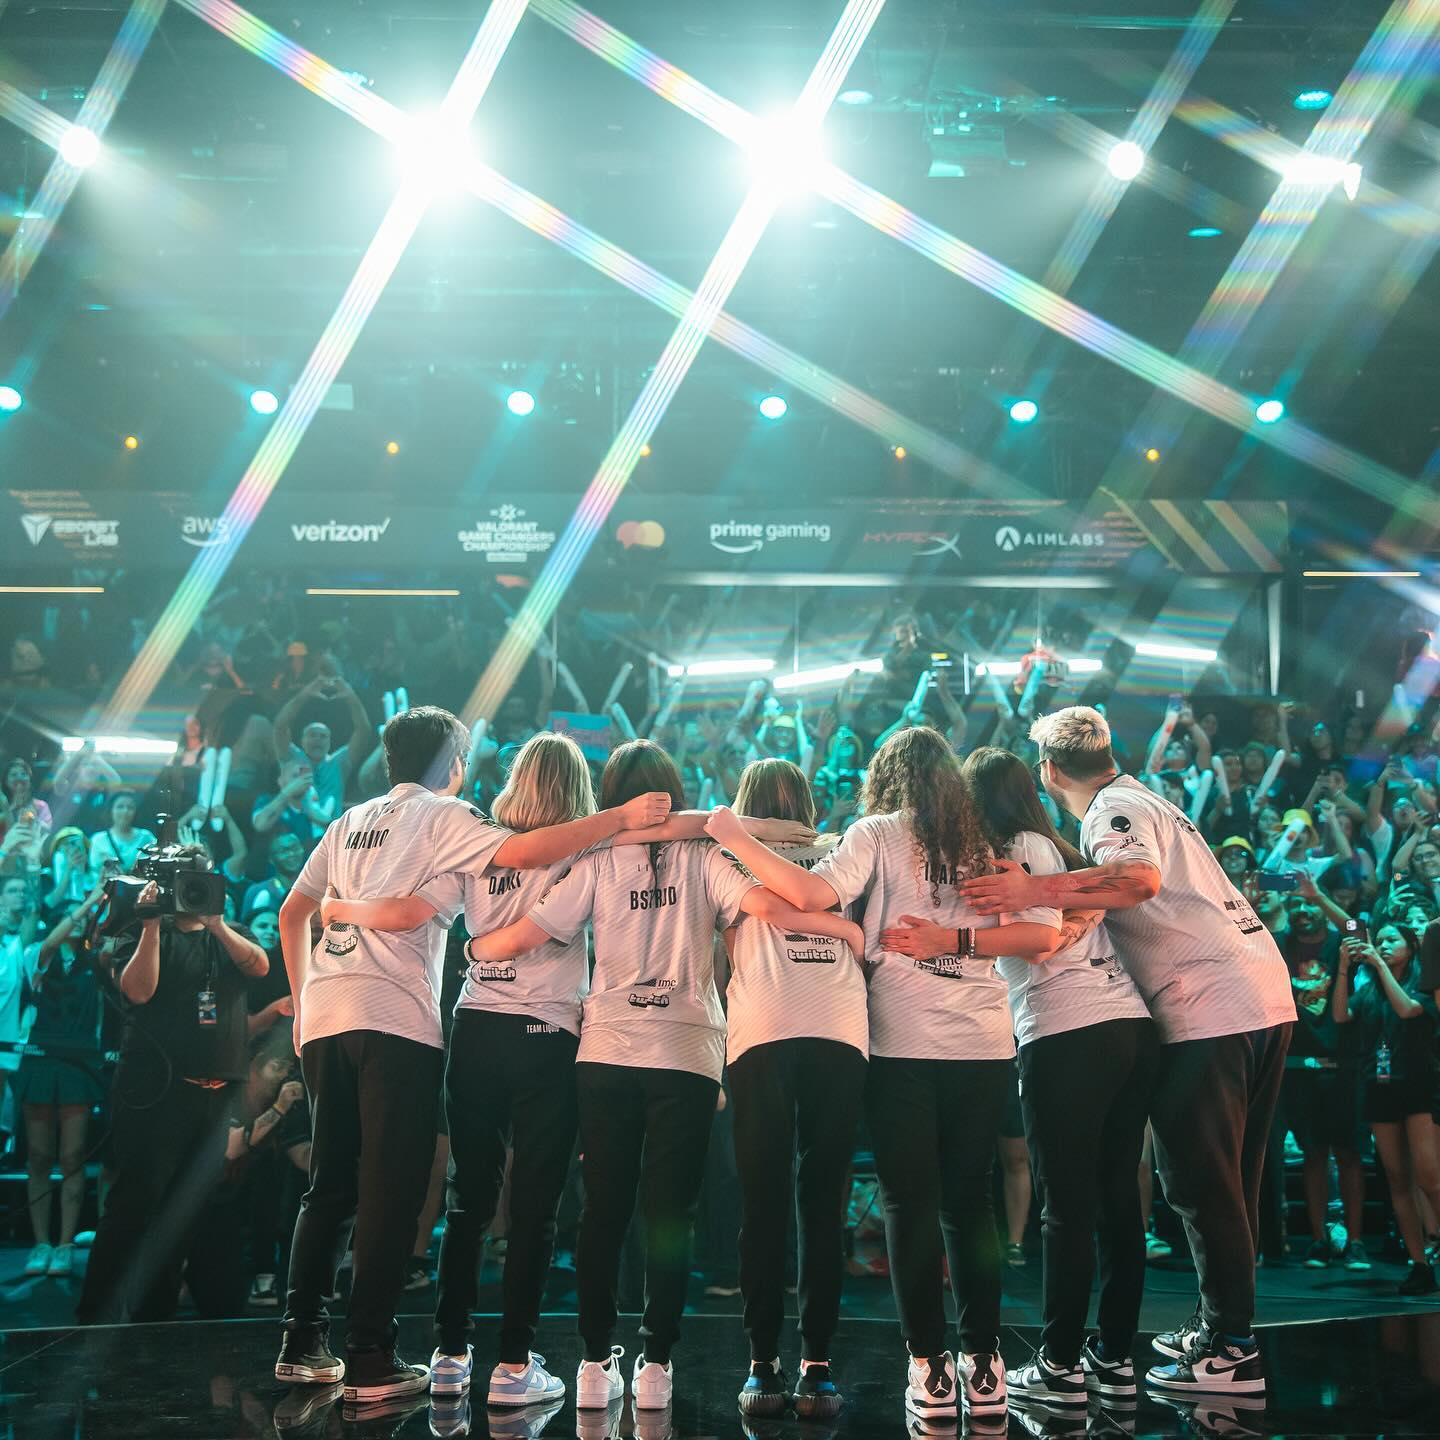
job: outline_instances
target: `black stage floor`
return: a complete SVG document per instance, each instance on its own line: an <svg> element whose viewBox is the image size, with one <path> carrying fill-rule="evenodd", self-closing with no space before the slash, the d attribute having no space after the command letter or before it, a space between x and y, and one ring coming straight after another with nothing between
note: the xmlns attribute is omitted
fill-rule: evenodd
<svg viewBox="0 0 1440 1440"><path fill-rule="evenodd" d="M426 1436L493 1436L497 1440L610 1440L633 1436L637 1440L824 1440L879 1436L891 1440L955 1436L955 1428L919 1431L907 1419L903 1405L903 1357L893 1322L846 1319L834 1349L835 1370L849 1403L833 1425L787 1419L743 1427L734 1401L747 1359L738 1316L689 1315L676 1361L676 1400L670 1414L634 1417L629 1406L576 1418L572 1382L579 1351L571 1316L544 1323L542 1345L572 1394L553 1413L487 1414L483 1403L434 1407L424 1402L387 1414L375 1407L356 1418L321 1390L286 1391L269 1378L278 1336L274 1319L71 1330L11 1332L0 1337L0 1435L9 1440L339 1440L417 1440ZM1008 1435L1173 1436L1193 1434L1299 1436L1440 1436L1440 1315L1440 1309L1400 1315L1265 1327L1260 1334L1272 1385L1268 1402L1218 1401L1171 1408L1143 1395L1136 1410L1097 1410L1067 1418L1010 1411ZM429 1351L428 1324L418 1318L402 1321L401 1345L408 1358L424 1359ZM1008 1363L1022 1363L1039 1337L1031 1328L1010 1327L1001 1342ZM482 1321L477 1341L477 1378L482 1384L493 1342L493 1324ZM626 1316L619 1339L633 1350L635 1321ZM1005 1428L993 1422L970 1433L1001 1435Z"/></svg>

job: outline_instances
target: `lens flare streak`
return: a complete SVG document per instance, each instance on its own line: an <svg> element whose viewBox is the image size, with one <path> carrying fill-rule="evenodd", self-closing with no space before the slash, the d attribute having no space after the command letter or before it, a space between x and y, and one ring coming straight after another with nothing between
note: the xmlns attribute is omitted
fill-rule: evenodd
<svg viewBox="0 0 1440 1440"><path fill-rule="evenodd" d="M222 542L198 555L107 705L103 719L105 728L121 730L138 714L204 608L294 454L423 217L431 197L429 189L419 182L404 185L396 196L303 371L229 501L219 527ZM493 0L445 99L441 114L457 123L469 123L524 12L527 0Z"/></svg>
<svg viewBox="0 0 1440 1440"><path fill-rule="evenodd" d="M32 218L23 219L0 258L0 320L5 316L49 237L85 170L56 155L29 209ZM75 123L102 138L165 9L166 0L135 0L78 112Z"/></svg>
<svg viewBox="0 0 1440 1440"><path fill-rule="evenodd" d="M752 187L715 254L660 359L547 561L536 583L475 688L465 712L467 719L491 718L510 689L639 460L641 447L651 438L783 197L781 187L762 181ZM791 119L800 134L817 129L886 0L850 0L794 106Z"/></svg>

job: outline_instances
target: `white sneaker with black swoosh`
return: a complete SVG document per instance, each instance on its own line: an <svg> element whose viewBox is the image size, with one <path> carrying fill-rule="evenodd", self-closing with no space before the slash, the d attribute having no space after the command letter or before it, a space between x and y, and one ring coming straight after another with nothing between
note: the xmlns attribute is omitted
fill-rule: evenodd
<svg viewBox="0 0 1440 1440"><path fill-rule="evenodd" d="M957 1418L959 1411L957 1373L954 1359L950 1352L946 1351L935 1357L910 1357L907 1373L906 1404L908 1409L917 1414L929 1417Z"/></svg>
<svg viewBox="0 0 1440 1440"><path fill-rule="evenodd" d="M1185 1355L1169 1364L1152 1368L1147 1374L1147 1384L1166 1393L1226 1394L1264 1395L1266 1383L1257 1343L1253 1336L1240 1340L1226 1337L1207 1328L1202 1329Z"/></svg>

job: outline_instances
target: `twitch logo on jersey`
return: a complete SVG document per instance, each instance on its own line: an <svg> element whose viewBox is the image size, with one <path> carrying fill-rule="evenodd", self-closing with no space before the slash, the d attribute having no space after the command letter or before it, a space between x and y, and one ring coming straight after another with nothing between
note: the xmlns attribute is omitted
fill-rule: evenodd
<svg viewBox="0 0 1440 1440"><path fill-rule="evenodd" d="M835 964L837 957L837 942L830 941L823 937L794 933L785 933L786 959L799 964Z"/></svg>
<svg viewBox="0 0 1440 1440"><path fill-rule="evenodd" d="M342 956L352 953L359 945L359 926L340 922L333 922L326 928L324 948L327 955Z"/></svg>
<svg viewBox="0 0 1440 1440"><path fill-rule="evenodd" d="M517 978L517 972L514 966L507 964L494 965L475 964L470 971L472 978L478 982L514 982Z"/></svg>
<svg viewBox="0 0 1440 1440"><path fill-rule="evenodd" d="M667 1008L670 1002L669 996L661 987L673 986L674 981L664 982L654 979L637 981L629 997L629 1004L636 1008ZM647 992L641 994L636 991Z"/></svg>

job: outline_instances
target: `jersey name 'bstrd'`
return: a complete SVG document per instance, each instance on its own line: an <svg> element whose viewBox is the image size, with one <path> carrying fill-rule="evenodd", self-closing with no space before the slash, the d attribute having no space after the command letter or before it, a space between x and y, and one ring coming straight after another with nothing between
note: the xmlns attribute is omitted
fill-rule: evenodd
<svg viewBox="0 0 1440 1440"><path fill-rule="evenodd" d="M1143 862L1157 868L1162 879L1156 896L1132 908L1110 910L1106 923L1122 962L1135 980L1166 1043L1241 1033L1295 1020L1295 1011L1287 968L1273 940L1243 895L1232 885L1199 832L1181 810L1125 775L1098 791L1082 821L1081 848L1091 863Z"/></svg>
<svg viewBox="0 0 1440 1440"><path fill-rule="evenodd" d="M727 1059L731 1064L751 1047L783 1039L817 1037L852 1045L863 1054L869 1053L866 985L858 963L846 943L827 937L786 932L752 916L745 916L733 932L732 973L726 996L728 1026ZM777 844L770 847L776 854L810 869L835 849L840 837L822 834L811 844Z"/></svg>
<svg viewBox="0 0 1440 1440"><path fill-rule="evenodd" d="M736 923L744 895L757 884L727 854L708 841L680 841L658 846L653 873L650 846L628 845L583 855L528 915L557 942L573 941L589 919L594 934L595 966L584 1006L578 1061L688 1071L719 1081L725 1058L725 1021L714 979L714 931Z"/></svg>
<svg viewBox="0 0 1440 1440"><path fill-rule="evenodd" d="M870 1052L874 1056L925 1059L1009 1059L1015 1051L1006 987L991 958L945 955L922 961L882 951L879 935L907 913L945 927L991 928L1001 919L977 915L955 889L955 881L967 877L947 873L931 877L907 816L892 814L862 818L847 831L837 851L818 863L814 872L831 884L843 906L865 897L866 960L876 966L869 983ZM1059 926L1059 911L1037 906L1002 918Z"/></svg>
<svg viewBox="0 0 1440 1440"><path fill-rule="evenodd" d="M416 783L396 785L387 795L351 808L331 823L294 884L296 890L318 903L330 888L347 899L364 900L410 896L437 873L451 871L481 872L511 832L492 824L480 811L457 799L438 796ZM353 1030L377 1030L443 1049L439 1000L446 935L443 926L431 923L403 932L382 932L339 923L327 927L312 954L301 994L301 1043Z"/></svg>
<svg viewBox="0 0 1440 1440"><path fill-rule="evenodd" d="M583 929L567 942L549 941L513 959L469 966L455 1010L471 1009L499 1013L524 1015L579 1036L582 1003L589 987L586 941ZM554 884L570 872L573 857L549 866L525 871L492 866L482 875L443 875L421 887L418 893L437 908L437 920L448 924L463 907L468 934L481 937L524 918Z"/></svg>
<svg viewBox="0 0 1440 1440"><path fill-rule="evenodd" d="M1115 956L1114 947L1103 922L1075 944L1037 964L1021 957L1001 957L997 968L1009 986L1009 1000L1017 1043L1022 1046L1036 1039L1117 1019L1148 1017L1149 1012L1134 982ZM1051 839L1034 832L1021 832L1011 844L1006 854L1033 875L1060 874L1066 870L1063 858Z"/></svg>

